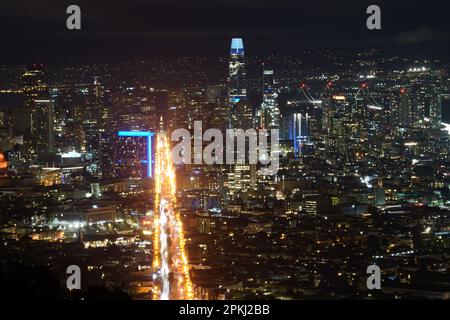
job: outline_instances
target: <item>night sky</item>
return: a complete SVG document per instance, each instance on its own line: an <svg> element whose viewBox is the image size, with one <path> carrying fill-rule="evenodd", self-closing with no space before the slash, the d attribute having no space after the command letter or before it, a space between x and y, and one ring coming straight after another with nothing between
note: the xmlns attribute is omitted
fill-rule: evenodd
<svg viewBox="0 0 450 320"><path fill-rule="evenodd" d="M445 0L394 0L372 1L360 0L335 1L314 0L310 1L216 0L202 1L189 0L92 0L88 1L42 0L3 0L0 6L0 63L62 63L97 62L136 58L143 59L161 56L200 55L222 55L227 52L230 38L234 36L244 37L247 53L254 54L275 51L284 51L323 48L357 49L373 47L412 54L423 54L427 56L446 57L450 51L450 2ZM71 4L80 5L82 12L82 30L70 31L66 29L66 7ZM382 30L369 31L366 27L366 7L371 4L380 5L382 12Z"/></svg>

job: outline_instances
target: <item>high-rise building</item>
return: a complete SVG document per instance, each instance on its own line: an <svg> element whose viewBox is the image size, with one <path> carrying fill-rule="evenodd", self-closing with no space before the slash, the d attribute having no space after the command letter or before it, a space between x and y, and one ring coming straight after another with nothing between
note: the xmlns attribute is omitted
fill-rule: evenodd
<svg viewBox="0 0 450 320"><path fill-rule="evenodd" d="M211 122L210 124L211 128L217 128L223 132L227 127L228 129L230 114L228 106L227 99L226 87L223 85L216 85L214 86L207 86L206 93L207 109L210 110L211 115L210 116Z"/></svg>
<svg viewBox="0 0 450 320"><path fill-rule="evenodd" d="M106 178L104 179L112 178L116 177L116 165L115 161L118 156L116 154L116 150L119 145L119 140L116 133L105 132L100 134L99 146L100 170L100 178Z"/></svg>
<svg viewBox="0 0 450 320"><path fill-rule="evenodd" d="M441 122L441 106L442 78L441 71L437 70L433 70L423 67L409 69L406 75L407 81L407 92L411 109L412 126L416 128L423 128L428 125L425 123L429 122L429 127L435 129L439 129Z"/></svg>
<svg viewBox="0 0 450 320"><path fill-rule="evenodd" d="M253 110L247 98L247 83L246 79L245 56L242 38L232 38L231 45L229 63L228 94L231 118L230 126L234 128L247 129L253 127Z"/></svg>
<svg viewBox="0 0 450 320"><path fill-rule="evenodd" d="M274 74L273 70L263 70L263 98L260 111L260 126L268 129L275 128L279 128L280 124L280 111L278 105L278 94L275 85Z"/></svg>
<svg viewBox="0 0 450 320"><path fill-rule="evenodd" d="M411 107L406 90L403 87L400 91L399 99L398 112L398 125L403 128L407 128L411 126Z"/></svg>
<svg viewBox="0 0 450 320"><path fill-rule="evenodd" d="M0 150L9 150L15 142L16 132L16 121L18 117L18 114L23 113L23 97L21 92L19 91L12 92L10 91L5 92L0 90Z"/></svg>
<svg viewBox="0 0 450 320"><path fill-rule="evenodd" d="M54 152L54 124L53 109L54 109L52 100L48 99L35 99L34 102L34 106L31 115L31 133L33 138L34 144L34 151L38 156L43 155Z"/></svg>
<svg viewBox="0 0 450 320"><path fill-rule="evenodd" d="M230 128L246 130L253 127L253 111L247 97L247 86L246 79L245 58L242 38L232 38L231 45L229 63L228 92L229 105L231 117ZM251 167L248 163L242 164L231 165L228 172L227 186L229 199L234 199L239 193L247 191L251 184Z"/></svg>
<svg viewBox="0 0 450 320"><path fill-rule="evenodd" d="M229 100L231 105L247 97L246 81L245 58L244 51L243 42L241 38L233 38L231 42L230 56L229 61L229 76L228 80L229 90Z"/></svg>
<svg viewBox="0 0 450 320"><path fill-rule="evenodd" d="M117 147L116 145L115 166L115 176L121 178L128 178L141 179L147 177L147 160L142 160L147 158L147 139L144 137L119 137Z"/></svg>
<svg viewBox="0 0 450 320"><path fill-rule="evenodd" d="M206 105L205 91L203 88L197 87L187 88L183 89L182 97L182 101L181 105L177 111L177 122L178 128L182 128L187 129L193 131L195 121L205 121L205 103Z"/></svg>
<svg viewBox="0 0 450 320"><path fill-rule="evenodd" d="M18 114L17 124L18 130L24 137L24 156L29 159L38 157L53 152L54 143L53 128L54 119L53 102L50 98L49 89L45 77L43 66L39 65L33 65L22 75L22 89L24 96L24 112Z"/></svg>
<svg viewBox="0 0 450 320"><path fill-rule="evenodd" d="M167 126L169 135L175 130L179 128L183 128L179 122L179 120L180 120L178 115L182 108L183 99L182 92L180 91L170 91L168 94L168 115Z"/></svg>

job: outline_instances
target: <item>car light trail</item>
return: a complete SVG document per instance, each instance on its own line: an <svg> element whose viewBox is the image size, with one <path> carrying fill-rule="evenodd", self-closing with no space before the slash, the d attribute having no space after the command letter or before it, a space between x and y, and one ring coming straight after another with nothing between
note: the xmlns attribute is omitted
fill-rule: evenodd
<svg viewBox="0 0 450 320"><path fill-rule="evenodd" d="M189 300L194 299L193 288L189 273L189 264L185 247L185 239L181 217L176 207L176 188L175 171L171 159L170 145L166 136L164 133L158 133L156 137L156 147L155 170L154 172L155 182L154 233L153 269L155 273L155 283L153 293L153 298L161 300L176 299L182 300L185 299Z"/></svg>
<svg viewBox="0 0 450 320"><path fill-rule="evenodd" d="M162 289L160 297L161 300L168 300L170 291L169 270L169 261L168 254L169 256L168 239L168 235L166 231L168 221L167 214L167 203L165 199L161 199L160 204L160 210L159 226L155 226L160 229L160 251L161 259L162 263L160 272Z"/></svg>

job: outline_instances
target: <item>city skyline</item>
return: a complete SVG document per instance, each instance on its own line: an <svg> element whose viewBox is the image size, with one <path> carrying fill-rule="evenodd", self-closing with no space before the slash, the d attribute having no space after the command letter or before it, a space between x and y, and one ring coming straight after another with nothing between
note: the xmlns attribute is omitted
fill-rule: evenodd
<svg viewBox="0 0 450 320"><path fill-rule="evenodd" d="M6 299L95 300L199 300L197 305L184 304L177 313L220 313L220 309L207 309L205 300L240 300L262 313L272 313L271 300L450 300L450 62L445 54L448 47L448 29L436 30L448 24L443 16L418 18L419 2L412 1L409 7L381 2L382 30L367 29L365 3L346 9L337 4L274 4L263 2L205 4L202 0L187 9L176 0L126 7L118 3L81 5L82 30L64 30L67 15L55 16L65 4L55 5L36 18L40 10L30 3L23 17L31 19L18 29L9 17L3 21L12 31L0 39L10 44L0 56L0 295ZM155 17L151 33L148 17L150 8L161 9L161 16ZM167 15L176 22L162 33ZM128 25L118 17L135 17ZM303 10L305 21L293 20ZM197 12L198 8L217 10L211 13ZM349 18L327 33L343 17ZM427 47L420 52L409 52L416 47ZM21 4L10 4L6 13ZM84 41L87 47L73 50ZM35 32L26 31L35 22ZM448 6L437 3L433 10ZM63 38L61 43L45 44Z"/></svg>

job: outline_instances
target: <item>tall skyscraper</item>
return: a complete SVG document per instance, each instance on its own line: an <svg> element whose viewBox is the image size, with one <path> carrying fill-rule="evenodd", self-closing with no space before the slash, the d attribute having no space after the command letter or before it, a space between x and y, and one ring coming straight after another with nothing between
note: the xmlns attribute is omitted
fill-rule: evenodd
<svg viewBox="0 0 450 320"><path fill-rule="evenodd" d="M406 90L403 87L400 91L399 97L398 116L398 125L403 128L407 128L411 126L411 108L410 104Z"/></svg>
<svg viewBox="0 0 450 320"><path fill-rule="evenodd" d="M253 111L247 98L247 91L244 48L242 38L232 38L231 45L229 62L228 95L231 118L230 124L230 128L247 130L253 127ZM248 163L232 165L229 169L227 182L228 188L228 195L232 200L237 196L239 192L245 192L250 187L251 181L251 167Z"/></svg>
<svg viewBox="0 0 450 320"><path fill-rule="evenodd" d="M253 115L253 111L247 99L247 84L246 80L245 57L242 38L233 38L231 44L229 64L228 93L231 117L230 126L234 128L248 129L252 127Z"/></svg>
<svg viewBox="0 0 450 320"><path fill-rule="evenodd" d="M442 75L440 70L431 70L425 67L409 69L406 75L407 79L407 91L410 105L411 105L412 126L416 128L424 128L426 125L426 118L428 119L430 128L439 129L441 124L441 104L442 82Z"/></svg>
<svg viewBox="0 0 450 320"><path fill-rule="evenodd" d="M280 124L280 111L278 105L278 95L277 91L275 87L274 74L273 70L263 70L263 98L261 106L260 122L260 126L268 129L275 128L279 128Z"/></svg>
<svg viewBox="0 0 450 320"><path fill-rule="evenodd" d="M229 100L231 105L232 105L238 102L242 99L246 99L247 95L246 82L245 58L244 51L243 42L241 38L233 38L231 42L230 56L229 61Z"/></svg>
<svg viewBox="0 0 450 320"><path fill-rule="evenodd" d="M50 153L54 151L54 133L53 102L49 99L37 99L34 101L34 105L31 116L31 133L34 138L34 152L39 156L44 155Z"/></svg>
<svg viewBox="0 0 450 320"><path fill-rule="evenodd" d="M19 131L24 137L24 157L30 159L37 157L53 152L53 148L54 144L53 139L53 125L54 121L53 114L53 102L50 98L49 89L45 77L43 66L39 65L34 65L29 67L22 77L22 89L24 96L24 107L23 114L19 113L17 122Z"/></svg>
<svg viewBox="0 0 450 320"><path fill-rule="evenodd" d="M210 110L210 116L211 120L210 122L211 128L216 128L223 131L228 128L229 122L230 114L227 101L227 94L225 85L215 85L213 86L207 86L206 93L207 109Z"/></svg>

